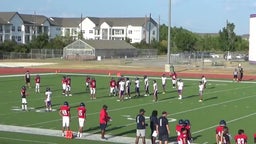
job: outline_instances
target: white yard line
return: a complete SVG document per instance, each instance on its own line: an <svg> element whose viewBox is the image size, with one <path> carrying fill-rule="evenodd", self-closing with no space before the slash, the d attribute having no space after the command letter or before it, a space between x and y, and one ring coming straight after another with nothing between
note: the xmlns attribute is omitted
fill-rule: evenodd
<svg viewBox="0 0 256 144"><path fill-rule="evenodd" d="M14 132L30 134L41 135L50 136L61 137L61 130L55 130L36 128L32 128L17 126L4 125L0 125L0 131ZM76 138L79 139L87 140L100 141L104 141L113 143L117 143L122 144L120 143L127 144L132 144L135 142L135 138L131 137L115 136L110 135L106 135L106 137L109 139L105 140L101 140L100 135L100 134L83 133L83 137L81 138ZM146 143L151 143L151 141L150 139L146 139ZM174 144L176 143L172 142L168 144ZM48 143L51 144L56 144L54 143ZM22 140L20 141L25 141L23 140ZM39 142L37 141L36 141L34 142ZM0 138L1 140L1 136ZM8 139L7 137L6 139Z"/></svg>
<svg viewBox="0 0 256 144"><path fill-rule="evenodd" d="M26 142L34 143L45 144L57 144L59 143L55 143L42 141L26 140L24 139L10 138L4 137L0 137L0 139L10 140L13 141Z"/></svg>

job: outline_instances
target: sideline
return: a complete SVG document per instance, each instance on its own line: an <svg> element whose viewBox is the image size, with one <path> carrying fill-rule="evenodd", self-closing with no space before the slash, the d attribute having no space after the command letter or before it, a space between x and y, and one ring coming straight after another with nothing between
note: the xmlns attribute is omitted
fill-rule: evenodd
<svg viewBox="0 0 256 144"><path fill-rule="evenodd" d="M0 131L13 132L31 134L49 136L62 137L61 134L61 130L54 130L37 128L33 128L17 126L5 125L1 125L0 123ZM99 141L104 141L108 142L117 143L122 144L120 143L127 144L132 144L135 142L135 138L129 137L117 136L107 135L105 136L109 139L105 140L102 140L100 134L83 133L83 137L79 138L75 138L78 139L88 140ZM146 139L146 143L151 143L151 141L150 139ZM176 142L171 142L168 144L176 144ZM54 143L48 143L51 144L56 144ZM20 140L18 139L13 139L16 140ZM21 140L19 141L23 141L25 140ZM76 135L76 133L73 134ZM34 142L39 142L37 141L36 141ZM0 138L1 140L1 136ZM6 139L8 139L7 137Z"/></svg>

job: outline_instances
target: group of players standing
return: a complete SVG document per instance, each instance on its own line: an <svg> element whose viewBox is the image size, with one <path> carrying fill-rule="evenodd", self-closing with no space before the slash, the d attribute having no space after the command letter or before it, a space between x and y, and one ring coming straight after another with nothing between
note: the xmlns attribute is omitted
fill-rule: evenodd
<svg viewBox="0 0 256 144"><path fill-rule="evenodd" d="M22 102L21 100L22 106L21 105L22 111L28 111L27 100L28 99L26 99L29 94L27 92L27 88L31 88L30 82L31 76L29 71L26 71L24 78L25 84L27 84L21 87L20 95L21 93ZM45 111L47 112L51 112L52 110L52 105L51 101L52 93L50 88L48 87L47 86L45 93L45 101L44 99L45 105ZM35 91L36 93L40 93L40 85L41 79L39 75L36 75L34 79L35 81Z"/></svg>
<svg viewBox="0 0 256 144"><path fill-rule="evenodd" d="M229 132L229 128L228 128L225 120L220 120L219 124L216 128L216 144L231 144L231 139L232 139L230 134ZM234 140L236 144L247 144L248 138L243 129L239 129L237 134L234 136ZM254 143L256 143L256 138L254 135Z"/></svg>

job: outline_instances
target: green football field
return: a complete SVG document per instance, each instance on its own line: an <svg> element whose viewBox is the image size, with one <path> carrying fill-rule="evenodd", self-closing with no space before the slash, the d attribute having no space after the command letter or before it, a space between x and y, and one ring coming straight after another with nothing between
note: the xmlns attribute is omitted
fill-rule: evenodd
<svg viewBox="0 0 256 144"><path fill-rule="evenodd" d="M171 138L175 140L175 126L179 119L189 119L192 125L192 135L194 139L194 143L204 144L208 143L211 144L215 143L215 128L222 119L226 120L228 126L232 137L236 134L238 129L244 129L249 138L248 143L253 143L253 135L256 131L254 125L256 118L255 106L256 98L255 82L250 82L233 83L232 81L212 80L208 80L208 84L204 94L204 100L202 103L198 102L198 85L199 79L183 79L184 83L183 100L178 100L177 90L171 87L171 79L167 83L167 93L162 95L161 80L157 77L150 77L150 88L152 93L152 83L153 79L157 80L159 92L159 102L152 102L152 96L144 97L144 93L142 77L140 77L141 83L141 97L120 102L116 101L118 97L109 96L109 84L110 76L94 75L97 82L97 86L96 90L97 96L97 100L90 100L89 92L85 93L85 74L69 74L72 79L72 97L66 97L62 95L62 88L61 84L62 74L51 74L47 75L41 75L41 93L34 93L34 81L31 82L32 88L28 90L29 95L27 99L30 112L24 112L20 111L21 104L20 89L24 84L23 76L0 77L0 124L5 125L10 125L48 129L61 130L61 118L58 114L58 110L64 101L68 101L71 107L71 112L72 118L70 127L75 133L78 129L78 122L76 109L82 101L85 103L87 108L87 117L84 132L98 135L100 131L98 122L99 112L103 104L108 105L108 112L112 119L107 129L107 134L115 136L135 137L135 133L136 127L134 119L138 113L139 109L144 108L146 112L145 116L148 123L152 110L158 110L159 117L162 111L167 111L171 132ZM0 143L36 143L67 143L107 143L85 140L66 140L65 138L16 133L17 132L0 132ZM53 93L52 101L54 112L44 112L44 92L46 87L50 87ZM147 131L147 138L150 138L150 129L148 126ZM132 94L133 96L134 84L132 81ZM130 76L131 81L135 78Z"/></svg>

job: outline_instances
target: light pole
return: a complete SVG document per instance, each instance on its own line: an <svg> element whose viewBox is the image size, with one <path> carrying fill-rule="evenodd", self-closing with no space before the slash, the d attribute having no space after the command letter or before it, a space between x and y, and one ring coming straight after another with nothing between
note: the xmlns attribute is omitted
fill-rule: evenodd
<svg viewBox="0 0 256 144"><path fill-rule="evenodd" d="M171 68L170 60L170 56L171 42L171 0L169 0L168 17L168 40L167 55L167 63L165 65L165 72L170 72L172 68L172 72L173 70L173 65Z"/></svg>

